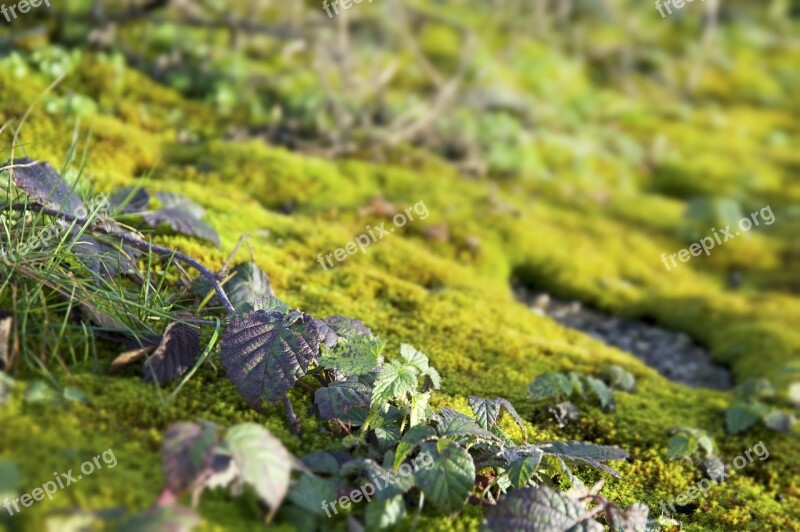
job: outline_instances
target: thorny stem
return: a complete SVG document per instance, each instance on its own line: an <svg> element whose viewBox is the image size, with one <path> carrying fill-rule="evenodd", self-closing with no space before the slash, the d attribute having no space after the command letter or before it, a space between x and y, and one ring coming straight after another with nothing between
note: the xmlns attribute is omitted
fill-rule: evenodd
<svg viewBox="0 0 800 532"><path fill-rule="evenodd" d="M288 394L284 393L282 397L283 401L286 411L286 415L292 431L292 434L299 437L300 434L299 429L298 420L297 418L290 400Z"/></svg>
<svg viewBox="0 0 800 532"><path fill-rule="evenodd" d="M92 232L109 235L134 248L147 252L153 252L162 257L172 257L192 267L211 282L221 302L229 316L234 314L235 310L223 288L216 274L195 259L181 252L145 241L124 233L119 233L113 228L108 228L92 223L87 219L70 215L63 212L36 204L11 204L10 209L18 211L23 211L29 209L69 222L74 222L86 227Z"/></svg>

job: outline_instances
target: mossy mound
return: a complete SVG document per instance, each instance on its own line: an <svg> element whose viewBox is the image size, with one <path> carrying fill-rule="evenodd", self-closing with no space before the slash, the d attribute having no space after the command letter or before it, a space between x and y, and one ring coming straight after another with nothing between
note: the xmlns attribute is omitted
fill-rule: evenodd
<svg viewBox="0 0 800 532"><path fill-rule="evenodd" d="M532 439L580 439L629 449L632 458L620 467L621 479L607 479L605 495L625 507L641 500L657 515L661 500L669 500L697 481L692 465L666 461L666 435L673 426L703 427L717 439L723 456L733 458L763 440L771 452L769 460L755 463L715 489L683 520L687 530L732 529L789 530L800 521L800 442L794 437L757 429L737 437L724 436L721 411L734 401L730 393L692 389L669 382L634 358L534 314L513 298L511 279L585 302L620 315L649 318L664 326L685 331L711 349L718 361L730 366L739 380L756 376L774 377L800 354L800 298L747 285L735 292L724 282L730 264L768 274L780 269L787 239L765 228L667 272L660 258L687 246L679 232L684 197L711 190L745 190L754 209L773 201L777 220L800 193L788 170L797 159L777 145L766 159L755 155L765 135L780 129L797 142L800 131L779 116L757 114L742 95L729 117L755 124L729 144L727 130L709 133L707 122L657 111L630 125L626 137L635 140L659 131L686 157L655 161L653 173L639 172L636 153L589 156L577 164L569 149L560 157L548 151L559 139L543 136L526 145L556 172L576 179L502 181L466 180L447 162L402 148L386 152L382 163L366 157L332 161L299 154L258 141L228 141L217 133L236 121L146 79L107 57L88 54L75 60L74 74L51 94L55 101L73 91L97 102L81 119L92 139L78 141L78 150L88 149L82 184L104 191L144 179L148 189L180 192L204 206L223 243L220 250L183 236L159 236L158 240L219 268L241 235L247 234L257 264L270 275L273 288L286 303L318 316L339 314L361 319L387 341L390 351L407 341L427 353L445 380L439 404L467 411L466 396L505 397L517 407ZM174 421L203 418L225 425L249 420L264 424L296 454L341 445L308 410L309 395L299 390L291 396L301 419L302 439L291 437L281 407L263 415L247 409L218 365L204 367L169 405L133 372L115 378L104 374L117 351L102 343L95 361L57 373L61 381L86 393L90 402L52 408L23 403L24 383L0 411L0 453L21 466L23 486L33 486L105 449L114 449L119 466L77 484L51 501L26 510L15 525L38 530L49 513L67 508L141 510L152 504L163 483L158 450L164 428ZM639 384L634 394L620 394L614 413L586 406L580 421L561 430L526 394L529 382L546 370L592 372L611 362L634 372ZM72 141L75 111L49 110L38 103L28 117L20 137L27 155L60 165ZM0 119L22 116L51 79L20 58L0 61ZM428 214L326 270L317 261L373 226L392 221L368 206L377 195L400 211L423 202ZM204 497L201 509L208 530L258 528L258 511L215 492ZM456 517L422 517L423 530L477 530L484 512L470 506ZM581 177L601 172L601 182L618 185L617 167L631 176L622 189L589 187ZM425 33L431 47L444 40L441 62L450 60L452 37L431 29ZM576 99L591 88L590 77L576 67L574 93ZM544 82L519 76L517 82L538 94L552 94ZM608 97L622 107L623 96ZM20 371L21 383L34 375ZM766 93L781 96L778 86Z"/></svg>

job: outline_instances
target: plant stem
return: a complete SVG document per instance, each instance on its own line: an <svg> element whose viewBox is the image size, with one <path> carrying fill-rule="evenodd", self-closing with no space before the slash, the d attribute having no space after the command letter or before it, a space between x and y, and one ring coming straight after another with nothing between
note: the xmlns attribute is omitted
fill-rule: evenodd
<svg viewBox="0 0 800 532"><path fill-rule="evenodd" d="M290 400L288 394L284 393L282 398L286 411L287 418L289 422L291 429L293 435L299 437L300 433L299 429L298 420L297 418Z"/></svg>
<svg viewBox="0 0 800 532"><path fill-rule="evenodd" d="M70 215L57 210L34 204L12 204L10 208L17 211L32 210L69 222L73 222L86 227L91 232L109 235L134 248L147 252L153 252L162 257L168 258L172 257L192 267L211 282L221 302L229 316L236 312L215 273L207 268L197 260L181 252L157 245L124 233L118 233L116 227L107 227L100 224L90 223L87 219Z"/></svg>

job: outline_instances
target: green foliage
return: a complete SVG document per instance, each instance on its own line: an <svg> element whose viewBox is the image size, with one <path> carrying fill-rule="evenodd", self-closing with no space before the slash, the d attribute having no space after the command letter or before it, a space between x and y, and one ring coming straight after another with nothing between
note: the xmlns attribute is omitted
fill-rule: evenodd
<svg viewBox="0 0 800 532"><path fill-rule="evenodd" d="M614 407L612 389L620 389L631 393L635 388L635 379L631 373L618 366L608 366L601 371L601 375L607 380L605 381L595 377L572 372L568 374L549 372L539 376L531 383L528 396L537 401L550 399L560 401L576 396L586 399L587 390L596 398L602 408L611 411ZM556 417L563 426L567 421L565 416L556 412Z"/></svg>
<svg viewBox="0 0 800 532"><path fill-rule="evenodd" d="M780 397L774 385L768 379L749 379L736 387L735 394L739 401L725 411L725 426L728 434L739 434L747 431L753 427L761 420L768 429L780 432L793 432L797 419L795 414L773 407L773 405L783 406L787 403ZM797 408L792 402L791 394L792 392L790 383L787 393L789 407Z"/></svg>

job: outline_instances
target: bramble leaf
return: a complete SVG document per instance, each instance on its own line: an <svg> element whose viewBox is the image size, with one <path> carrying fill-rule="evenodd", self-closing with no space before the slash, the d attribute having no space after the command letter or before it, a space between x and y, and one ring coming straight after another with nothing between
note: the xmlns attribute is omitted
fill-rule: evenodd
<svg viewBox="0 0 800 532"><path fill-rule="evenodd" d="M320 360L322 367L331 370L338 370L349 376L357 376L366 374L374 370L381 363L381 353L385 345L383 341L373 335L357 335L349 337L340 337L334 348L324 353Z"/></svg>
<svg viewBox="0 0 800 532"><path fill-rule="evenodd" d="M759 420L765 409L762 405L744 404L737 404L727 410L725 414L725 423L728 434L734 435L745 431L752 427Z"/></svg>
<svg viewBox="0 0 800 532"><path fill-rule="evenodd" d="M624 450L610 446L596 445L588 442L574 441L554 441L552 442L536 444L535 447L547 454L554 455L568 460L586 464L609 473L619 478L619 473L611 468L602 463L611 460L624 460L630 455Z"/></svg>
<svg viewBox="0 0 800 532"><path fill-rule="evenodd" d="M165 434L161 449L162 462L167 486L173 493L177 494L189 490L202 483L211 473L211 466L219 439L217 427L210 423L199 424L190 422L180 422L171 426Z"/></svg>
<svg viewBox="0 0 800 532"><path fill-rule="evenodd" d="M336 381L325 387L319 388L315 393L315 403L322 419L337 419L354 426L360 426L364 424L369 413L371 389L357 382L343 381Z"/></svg>
<svg viewBox="0 0 800 532"><path fill-rule="evenodd" d="M163 224L167 226L173 231L184 235L197 237L210 242L219 248L220 244L219 237L217 233L210 225L196 217L189 211L176 208L166 208L161 210L146 212L142 214L144 221L153 228L157 228Z"/></svg>
<svg viewBox="0 0 800 532"><path fill-rule="evenodd" d="M529 397L535 400L539 400L551 398L559 399L569 397L572 393L573 387L569 379L564 375L560 373L548 372L537 377L530 386L529 391Z"/></svg>
<svg viewBox="0 0 800 532"><path fill-rule="evenodd" d="M78 216L81 209L85 208L83 203L72 188L48 162L38 162L26 157L9 160L1 166L6 167L13 164L9 171L15 186L27 193L35 203L71 216Z"/></svg>
<svg viewBox="0 0 800 532"><path fill-rule="evenodd" d="M505 532L511 530L538 531L603 532L604 528L600 523L592 519L584 504L546 486L539 486L512 491L489 512L484 524L484 529L493 532Z"/></svg>
<svg viewBox="0 0 800 532"><path fill-rule="evenodd" d="M405 508L405 504L401 495L397 495L389 499L372 501L366 508L365 513L365 530L384 530L391 529L400 523L406 514Z"/></svg>
<svg viewBox="0 0 800 532"><path fill-rule="evenodd" d="M431 396L430 392L425 392L427 393L416 394L412 396L410 411L410 418L409 425L412 427L416 426L426 421L428 416L429 408L428 404Z"/></svg>
<svg viewBox="0 0 800 532"><path fill-rule="evenodd" d="M498 439L494 434L484 429L472 418L454 410L447 408L441 408L439 412L439 422L437 428L439 436L472 436L492 440Z"/></svg>
<svg viewBox="0 0 800 532"><path fill-rule="evenodd" d="M585 380L589 387L597 398L599 399L601 406L605 409L613 409L614 404L611 390L607 386L604 382L596 378L586 375Z"/></svg>
<svg viewBox="0 0 800 532"><path fill-rule="evenodd" d="M451 440L444 438L434 443L423 443L421 453L428 453L432 459L432 466L428 468L419 468L414 474L417 484L424 494L426 499L439 511L448 514L460 510L472 491L475 481L475 467L472 458L467 451L463 449Z"/></svg>
<svg viewBox="0 0 800 532"><path fill-rule="evenodd" d="M691 456L696 451L698 447L697 441L693 438L684 434L677 434L670 437L668 441L668 459L673 460L673 459L684 458Z"/></svg>
<svg viewBox="0 0 800 532"><path fill-rule="evenodd" d="M468 399L471 408L476 417L477 423L483 428L488 430L494 427L497 423L500 413L500 406L496 401L479 397L471 396Z"/></svg>
<svg viewBox="0 0 800 532"><path fill-rule="evenodd" d="M237 265L231 273L236 274L225 285L225 291L235 309L240 312L245 312L270 309L274 308L275 295L270 286L269 276L254 263L249 261Z"/></svg>
<svg viewBox="0 0 800 532"><path fill-rule="evenodd" d="M323 508L323 503L337 500L337 486L334 482L318 476L305 474L301 476L288 493L288 498L291 502L300 507L317 515L325 515Z"/></svg>
<svg viewBox="0 0 800 532"><path fill-rule="evenodd" d="M146 361L143 368L145 382L166 382L181 376L192 367L200 355L199 330L193 326L178 322L173 322L168 325L158 346L153 353Z"/></svg>
<svg viewBox="0 0 800 532"><path fill-rule="evenodd" d="M148 192L140 187L135 187L129 186L116 189L110 198L109 202L113 210L118 212L127 214L139 212L146 208L150 200L150 196Z"/></svg>
<svg viewBox="0 0 800 532"><path fill-rule="evenodd" d="M276 438L264 427L254 423L243 423L230 428L225 437L225 441L240 473L242 480L252 486L264 502L270 506L271 515L276 512L288 491L292 466L292 457L280 441Z"/></svg>
<svg viewBox="0 0 800 532"><path fill-rule="evenodd" d="M528 482L540 465L542 457L544 453L537 449L535 453L523 456L519 458L509 465L507 474L512 485L515 489L520 489L526 486Z"/></svg>
<svg viewBox="0 0 800 532"><path fill-rule="evenodd" d="M319 351L320 334L311 317L303 313L295 311L287 315L277 311L255 311L235 318L231 321L221 343L221 359L229 377L249 405L254 408L258 408L262 396L271 401L279 399L308 369Z"/></svg>
<svg viewBox="0 0 800 532"><path fill-rule="evenodd" d="M383 365L374 386L371 406L385 405L390 401L396 399L405 399L408 394L416 390L418 382L415 368L403 364L398 361L393 361Z"/></svg>

